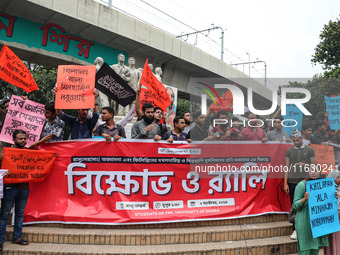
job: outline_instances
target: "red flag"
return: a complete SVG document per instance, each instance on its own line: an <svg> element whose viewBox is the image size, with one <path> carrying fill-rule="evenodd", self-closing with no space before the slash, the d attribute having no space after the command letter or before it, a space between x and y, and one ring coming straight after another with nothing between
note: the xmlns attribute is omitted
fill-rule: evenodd
<svg viewBox="0 0 340 255"><path fill-rule="evenodd" d="M222 104L218 101L215 102L217 103L212 103L209 108L210 110L215 112L216 114L219 110L223 110L230 111L233 109L233 98L232 93L229 89L221 98ZM233 85L236 86L236 84Z"/></svg>
<svg viewBox="0 0 340 255"><path fill-rule="evenodd" d="M161 108L164 112L171 103L171 101L166 89L159 80L155 77L150 68L148 64L148 59L147 59L144 66L141 78L140 85L144 85L148 89L141 89L140 98L141 102L141 106L145 103L150 103Z"/></svg>
<svg viewBox="0 0 340 255"><path fill-rule="evenodd" d="M0 78L7 82L12 84L24 90L28 93L38 89L38 87L31 74L25 64L5 45L4 45L0 53Z"/></svg>

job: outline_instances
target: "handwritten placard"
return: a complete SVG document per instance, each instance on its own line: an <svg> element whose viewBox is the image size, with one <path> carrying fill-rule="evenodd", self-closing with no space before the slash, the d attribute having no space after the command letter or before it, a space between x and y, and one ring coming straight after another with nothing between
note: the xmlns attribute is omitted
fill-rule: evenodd
<svg viewBox="0 0 340 255"><path fill-rule="evenodd" d="M25 64L12 52L10 48L4 45L0 53L0 78L24 90L28 93L38 89L38 87L31 74Z"/></svg>
<svg viewBox="0 0 340 255"><path fill-rule="evenodd" d="M333 130L340 129L340 96L334 97L329 97L325 96L326 107L328 112L328 119L331 130Z"/></svg>
<svg viewBox="0 0 340 255"><path fill-rule="evenodd" d="M93 93L95 85L95 77L96 71L94 65L89 66L73 65L58 65L57 82L57 90L55 102L55 109L87 109L94 108L95 100Z"/></svg>
<svg viewBox="0 0 340 255"><path fill-rule="evenodd" d="M44 114L45 110L45 106L36 102L28 100L24 100L18 96L12 95L6 117L3 127L1 131L0 140L9 143L13 143L12 135L15 129L19 129L25 131L27 134L27 146L28 146L38 141L45 121L45 116Z"/></svg>
<svg viewBox="0 0 340 255"><path fill-rule="evenodd" d="M155 77L150 68L148 64L148 60L146 60L143 70L141 78L140 85L144 85L147 89L143 89L142 87L140 95L141 106L145 103L150 103L154 105L160 107L164 112L171 103L168 93L166 89L159 80Z"/></svg>
<svg viewBox="0 0 340 255"><path fill-rule="evenodd" d="M286 115L283 115L284 121L284 127L281 129L291 135L293 130L296 129L300 130L301 132L302 127L303 115L302 111L294 104L287 104L286 109Z"/></svg>
<svg viewBox="0 0 340 255"><path fill-rule="evenodd" d="M333 146L324 145L310 144L309 146L313 148L315 152L315 159L317 164L321 166L322 174L327 174L331 171L335 169L335 163L334 150Z"/></svg>
<svg viewBox="0 0 340 255"><path fill-rule="evenodd" d="M308 181L306 183L306 190L309 194L308 204L309 208L310 221L313 237L314 238L336 232L340 230L338 214L338 202L335 196L335 186L334 179L331 178L327 179L323 179Z"/></svg>
<svg viewBox="0 0 340 255"><path fill-rule="evenodd" d="M128 105L134 101L136 97L136 93L134 89L129 86L126 81L123 80L108 64L104 63L99 70L96 75L96 88L115 101L124 107Z"/></svg>
<svg viewBox="0 0 340 255"><path fill-rule="evenodd" d="M55 152L47 151L30 150L26 149L11 148L5 147L3 151L4 157L2 161L2 168L9 169L9 174L4 177L4 183L11 183L34 182L38 182L42 181L46 178L50 171L56 158Z"/></svg>

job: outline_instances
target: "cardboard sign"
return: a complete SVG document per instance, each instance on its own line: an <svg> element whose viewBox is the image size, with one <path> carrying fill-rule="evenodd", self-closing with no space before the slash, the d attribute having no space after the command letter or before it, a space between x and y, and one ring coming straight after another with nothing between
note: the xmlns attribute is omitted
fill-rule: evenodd
<svg viewBox="0 0 340 255"><path fill-rule="evenodd" d="M6 117L3 127L1 131L0 140L9 143L13 144L12 133L17 129L21 129L27 133L27 146L28 146L38 141L45 121L45 116L44 114L45 110L45 106L30 100L24 100L18 96L12 95Z"/></svg>
<svg viewBox="0 0 340 255"><path fill-rule="evenodd" d="M334 97L329 97L325 96L326 107L328 112L328 119L331 130L333 130L340 129L340 96Z"/></svg>
<svg viewBox="0 0 340 255"><path fill-rule="evenodd" d="M31 74L25 64L5 45L4 45L0 53L0 78L7 82L12 84L24 90L28 93L38 89L38 87Z"/></svg>
<svg viewBox="0 0 340 255"><path fill-rule="evenodd" d="M292 104L287 104L286 109L286 115L283 115L284 121L284 125L285 125L282 129L282 131L284 131L291 135L293 130L296 129L300 130L301 132L302 126L303 114L299 108L296 105ZM287 121L288 119L294 120L296 121Z"/></svg>
<svg viewBox="0 0 340 255"><path fill-rule="evenodd" d="M325 179L306 181L306 190L309 194L308 205L309 206L310 224L313 236L315 238L339 231L340 231L339 219L338 214L338 202L335 196L335 186L334 179L330 178Z"/></svg>
<svg viewBox="0 0 340 255"><path fill-rule="evenodd" d="M144 85L147 89L143 89L142 87L140 95L141 106L146 103L150 103L154 105L159 107L165 111L167 107L171 104L171 101L168 94L166 89L159 80L155 77L150 68L148 64L148 60L146 60L143 70L140 82L140 85Z"/></svg>
<svg viewBox="0 0 340 255"><path fill-rule="evenodd" d="M321 166L322 174L327 174L331 171L335 169L335 163L334 150L333 146L324 145L310 144L309 146L313 148L315 152L316 165L317 164Z"/></svg>
<svg viewBox="0 0 340 255"><path fill-rule="evenodd" d="M42 181L46 178L50 171L56 158L55 152L49 151L43 151L23 149L5 147L3 151L4 157L2 161L2 168L9 170L9 174L4 177L4 183L13 183L34 182L38 182Z"/></svg>
<svg viewBox="0 0 340 255"><path fill-rule="evenodd" d="M136 97L136 91L130 87L127 82L122 79L108 64L104 63L99 70L96 75L96 83L95 87L109 97L124 107L128 105L134 101Z"/></svg>
<svg viewBox="0 0 340 255"><path fill-rule="evenodd" d="M57 87L58 89L56 94L55 105L55 109L87 109L94 108L95 100L93 93L95 84L95 74L96 72L95 65L88 66L74 65L58 65L57 82Z"/></svg>

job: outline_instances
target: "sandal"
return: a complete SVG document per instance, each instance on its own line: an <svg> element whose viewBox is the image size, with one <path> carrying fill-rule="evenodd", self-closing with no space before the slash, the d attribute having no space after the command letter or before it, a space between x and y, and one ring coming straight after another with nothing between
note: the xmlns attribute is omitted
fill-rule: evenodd
<svg viewBox="0 0 340 255"><path fill-rule="evenodd" d="M29 244L28 241L26 241L22 239L17 239L19 240L13 240L12 242L13 244L24 245L28 245Z"/></svg>

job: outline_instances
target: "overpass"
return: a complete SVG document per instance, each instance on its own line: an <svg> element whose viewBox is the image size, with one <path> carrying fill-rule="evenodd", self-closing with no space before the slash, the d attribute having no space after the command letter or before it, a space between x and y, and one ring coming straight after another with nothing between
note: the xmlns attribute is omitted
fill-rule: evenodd
<svg viewBox="0 0 340 255"><path fill-rule="evenodd" d="M133 56L136 60L136 67L142 67L147 57L154 67L160 66L163 70L163 83L178 88L179 92L179 98L189 98L189 94L200 95L200 90L193 89L199 80L211 85L226 83L230 84L237 83L246 96L246 88L251 87L255 93L253 97L254 106L259 109L268 109L271 105L271 91L262 85L231 66L199 49L156 28L146 24L122 13L92 0L0 0L0 44L6 44L22 59L47 66L56 67L63 64L92 64L95 58L101 56L109 65L117 63L117 56L121 51L127 56Z"/></svg>

